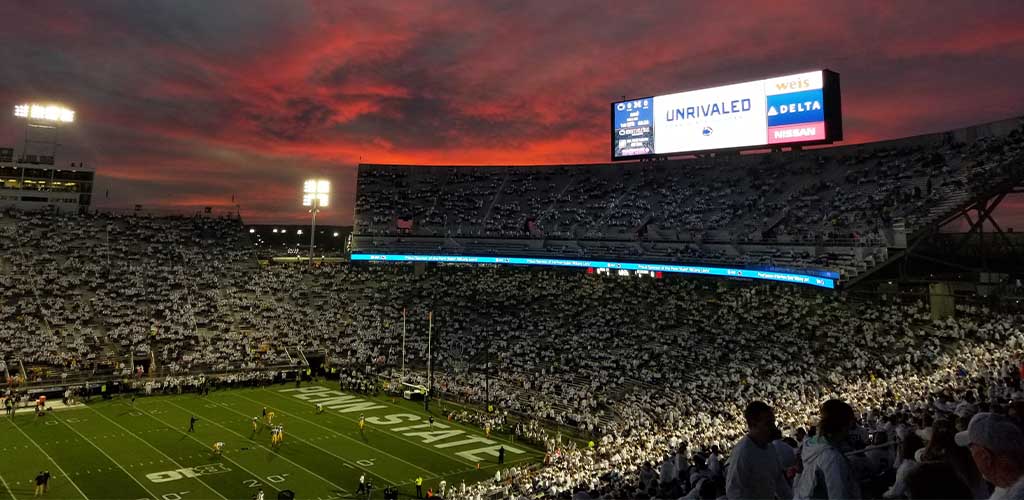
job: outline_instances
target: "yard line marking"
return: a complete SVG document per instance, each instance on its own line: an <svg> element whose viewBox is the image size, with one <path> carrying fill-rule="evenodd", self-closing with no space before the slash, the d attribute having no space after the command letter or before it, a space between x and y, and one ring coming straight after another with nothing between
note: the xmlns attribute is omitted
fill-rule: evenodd
<svg viewBox="0 0 1024 500"><path fill-rule="evenodd" d="M342 461L347 466L354 468L350 465L352 462L345 458L335 454L314 444L307 440L298 437L293 434L291 435L299 441L304 442L311 446L324 452ZM390 482L384 477L366 469L367 473L384 481L386 483ZM220 404L222 408L235 413L244 417L248 416L232 409L226 405ZM421 468L403 460L402 461L429 474L431 471ZM387 455L387 454L376 449L370 448L370 451L374 453L381 453ZM297 419L306 421L306 420L293 415ZM288 413L281 411L282 415L288 415ZM262 403L250 400L258 404L262 404ZM330 431L330 429L324 428ZM313 423L308 421L306 422ZM357 442L356 440L352 440Z"/></svg>
<svg viewBox="0 0 1024 500"><path fill-rule="evenodd" d="M17 500L17 498L12 491L5 480L3 478L1 474L0 477L0 482L2 482L6 490L13 500Z"/></svg>
<svg viewBox="0 0 1024 500"><path fill-rule="evenodd" d="M426 450L438 456L443 457L449 461L460 462L471 466L476 463L455 455L448 455L432 447L424 446L423 444L407 438L402 435L398 432L382 429L389 431L386 435L411 444L423 450ZM273 394L294 404L301 404L299 401L282 394L277 393L271 390L265 389L259 389L272 394ZM332 412L324 414L334 418L339 418L354 423L359 422L356 419Z"/></svg>
<svg viewBox="0 0 1024 500"><path fill-rule="evenodd" d="M207 446L195 437L184 431L182 431L144 410L142 410L140 406L138 411L163 424L169 428L195 441L205 448ZM242 470L249 474L258 481L265 483L276 491L282 491L271 483L263 481L262 477L254 473L237 462L231 459L225 455L221 455L222 458L229 461L237 466Z"/></svg>
<svg viewBox="0 0 1024 500"><path fill-rule="evenodd" d="M161 497L155 494L139 481L122 466L108 454L85 436L56 416L52 417L56 419L73 432L85 439L91 446L99 451L109 460L116 465L154 499ZM101 472L100 468L97 472Z"/></svg>
<svg viewBox="0 0 1024 500"><path fill-rule="evenodd" d="M173 464L179 468L185 468L181 464L175 461L165 453L147 441L144 440L114 420L104 415L98 410L89 405L86 405L87 408L96 413L101 417L112 423L118 427L126 431L134 437L170 460ZM194 477L202 484L221 498L225 500L229 500L219 492L211 487L198 476ZM154 462L150 462L151 465Z"/></svg>
<svg viewBox="0 0 1024 500"><path fill-rule="evenodd" d="M329 480L312 471L280 454L276 454L281 458L291 463L314 476L320 479L330 485L346 493L350 493L344 488L343 488ZM211 420L210 422L226 430L231 433L236 435L244 439L249 439L231 429ZM196 413L169 400L168 399L167 403L189 413ZM254 443L259 447L271 452L274 451L258 443Z"/></svg>
<svg viewBox="0 0 1024 500"><path fill-rule="evenodd" d="M17 429L40 451L50 460L61 474L68 479L68 480L82 496L83 498L87 499L89 498L78 486L64 470L60 466L41 446L16 424L12 421L12 425Z"/></svg>
<svg viewBox="0 0 1024 500"><path fill-rule="evenodd" d="M354 442L358 443L374 452L385 455L421 471L429 474L433 472L423 468L394 455L370 446L363 442L317 423L299 416L291 412L286 412L283 410L280 412L284 415L291 415L291 417L311 424L315 426ZM262 403L242 395L234 394L229 395L244 399L257 404L262 404Z"/></svg>

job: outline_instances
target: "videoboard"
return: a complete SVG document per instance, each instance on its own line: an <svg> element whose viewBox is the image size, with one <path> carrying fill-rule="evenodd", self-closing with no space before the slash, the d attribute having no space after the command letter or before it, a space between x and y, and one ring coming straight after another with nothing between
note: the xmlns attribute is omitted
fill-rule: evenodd
<svg viewBox="0 0 1024 500"><path fill-rule="evenodd" d="M842 139L841 103L838 73L827 70L815 71L691 91L615 102L611 104L612 132L612 160L631 160L665 155L734 149L831 143Z"/></svg>
<svg viewBox="0 0 1024 500"><path fill-rule="evenodd" d="M691 265L647 263L637 263L541 258L440 255L376 254L353 253L350 257L352 261L405 262L423 262L520 265L552 266L585 268L601 268L703 275L778 281L833 289L839 276L833 272L822 272L823 276L809 275L777 271L711 267Z"/></svg>

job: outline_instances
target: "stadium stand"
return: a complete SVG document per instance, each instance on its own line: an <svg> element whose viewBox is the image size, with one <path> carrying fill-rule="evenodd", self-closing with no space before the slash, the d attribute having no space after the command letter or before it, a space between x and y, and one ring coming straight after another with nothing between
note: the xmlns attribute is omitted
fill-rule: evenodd
<svg viewBox="0 0 1024 500"><path fill-rule="evenodd" d="M360 165L352 252L373 253L486 255L640 260L646 262L754 266L837 271L848 281L887 262L893 249L906 248L906 239L1002 183L1021 179L1024 136L1019 118L942 133L885 142L802 151L701 158L643 163L520 167L448 167Z"/></svg>
<svg viewBox="0 0 1024 500"><path fill-rule="evenodd" d="M751 398L769 400L786 429L807 425L817 403L828 394L844 398L860 410L897 408L949 388L959 391L977 378L1019 363L1024 352L1024 317L1018 312L998 312L981 305L961 304L955 319L931 322L924 302L853 301L843 294L821 294L788 286L750 285L725 286L714 280L626 280L535 269L442 267L417 275L407 268L351 265L317 267L256 266L236 219L76 216L9 213L2 221L3 308L0 312L0 357L40 375L97 367L124 372L126 355L152 356L157 373L182 376L199 371L264 370L287 366L292 353L322 351L356 378L390 374L398 367L401 308L408 310L410 380L424 382L426 312L435 312L437 385L447 397L473 403L489 401L506 412L570 426L583 435L600 436L598 451L568 447L543 426L527 425L516 429L525 437L547 443L550 465L537 471L519 471L525 480L492 487L554 493L579 487L619 493L642 475L644 462L657 463L685 441L695 451L714 444L726 449L740 437L742 405ZM496 368L489 375L481 367L490 360Z"/></svg>
<svg viewBox="0 0 1024 500"><path fill-rule="evenodd" d="M791 286L702 279L622 279L555 270L444 265L423 269L352 263L319 266L263 265L237 218L42 214L8 210L0 219L0 350L9 388L77 377L139 377L132 360L173 387L196 384L199 374L233 373L236 381L299 368L315 352L341 368L343 386L368 388L381 378L393 379L401 363L401 318L408 314L407 381L426 385L427 313L433 312L435 384L448 400L498 408L495 413L454 412L452 418L501 428L517 417L512 433L549 451L543 467L517 465L478 485L459 485L449 497L704 498L724 494L729 452L745 431L743 408L754 399L770 404L786 437L805 442L796 429L813 427L822 401L840 397L857 411L858 421L846 452L865 495L903 491L898 470L958 452L940 449L938 436L963 428L975 412L990 410L1020 416L1023 409L1024 313L959 299L954 317L934 321L921 298L863 297ZM407 251L636 257L838 269L848 276L876 265L895 240L893 227L901 222L908 234L918 231L968 198L1018 174L1023 137L1018 120L902 141L794 153L691 160L678 163L520 168L360 167L355 231L357 247ZM979 498L988 497L989 487L961 460L958 472ZM908 434L920 435L929 445L919 458L905 452ZM593 449L561 435L561 431L595 442Z"/></svg>

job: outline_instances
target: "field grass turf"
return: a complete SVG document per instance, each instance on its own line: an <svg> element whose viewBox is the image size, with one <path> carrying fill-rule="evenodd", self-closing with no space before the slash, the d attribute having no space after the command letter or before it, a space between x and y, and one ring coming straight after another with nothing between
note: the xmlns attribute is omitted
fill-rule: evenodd
<svg viewBox="0 0 1024 500"><path fill-rule="evenodd" d="M446 479L449 488L494 476L498 459L484 452L458 454L490 445L480 429L447 421L433 404L431 410L436 422L432 429L425 429L428 415L419 403L347 393L342 403L325 399L339 395L333 386L278 385L264 388L220 390L203 397L194 394L140 397L132 404L126 396L38 416L26 409L0 422L0 500L32 498L36 473L46 469L53 475L45 499L147 499L160 500L249 499L260 486L269 500L282 490L294 490L297 499L357 498L358 478L363 471L374 484L373 498L381 498L384 486L398 486L402 497L415 497L415 478L422 475L424 493ZM505 466L539 462L543 452L493 434L489 440L506 447ZM261 415L263 406L275 413L274 424L284 424L285 442L274 450L266 424L253 434L251 417ZM219 440L225 443L222 457L212 456L211 445ZM359 431L358 420L361 412L369 419L364 433ZM315 399L324 400L325 413L315 414ZM191 415L198 417L194 432L186 432Z"/></svg>

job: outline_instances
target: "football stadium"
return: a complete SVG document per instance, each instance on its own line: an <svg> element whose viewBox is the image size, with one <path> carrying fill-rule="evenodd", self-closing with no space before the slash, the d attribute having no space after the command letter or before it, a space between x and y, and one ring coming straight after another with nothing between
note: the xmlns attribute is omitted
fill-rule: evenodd
<svg viewBox="0 0 1024 500"><path fill-rule="evenodd" d="M232 499L685 499L1024 498L1024 239L1014 230L1024 193L1024 107L1000 108L981 119L942 129L918 122L917 133L864 139L860 78L848 76L841 58L833 67L707 79L715 84L631 87L637 94L586 104L605 128L598 162L466 162L456 149L443 153L448 161L401 162L358 156L347 182L332 168L290 170L301 180L275 181L283 168L264 169L255 153L228 152L221 126L194 119L212 145L206 159L241 161L251 169L222 175L240 186L259 176L255 195L186 206L144 202L188 185L214 186L189 153L164 158L185 136L139 125L121 138L160 134L160 141L94 152L113 127L96 102L71 100L60 85L12 97L0 162L0 393L0 498L171 500ZM175 167L152 179L115 158L140 158L150 150ZM268 150L314 132L308 122L298 133L261 121ZM174 113L217 114L217 106L182 107ZM177 100L200 92L167 84ZM374 141L388 141L389 132L370 127ZM259 210L281 197L290 208ZM371 100L396 92L381 83Z"/></svg>

